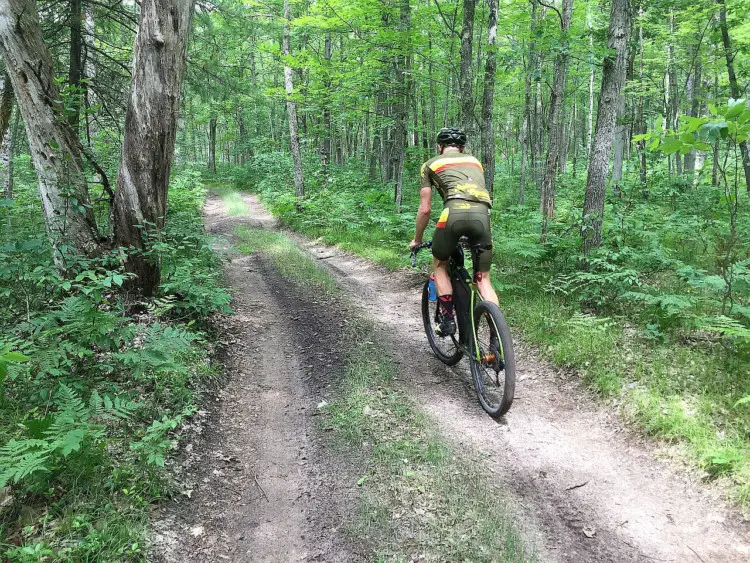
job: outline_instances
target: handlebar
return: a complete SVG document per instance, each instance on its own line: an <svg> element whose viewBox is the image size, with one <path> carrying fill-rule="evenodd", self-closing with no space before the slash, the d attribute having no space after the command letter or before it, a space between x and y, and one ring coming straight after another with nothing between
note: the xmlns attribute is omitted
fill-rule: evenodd
<svg viewBox="0 0 750 563"><path fill-rule="evenodd" d="M416 260L417 254L421 249L428 248L432 248L432 241L426 241L414 247L411 252L411 266L416 268Z"/></svg>

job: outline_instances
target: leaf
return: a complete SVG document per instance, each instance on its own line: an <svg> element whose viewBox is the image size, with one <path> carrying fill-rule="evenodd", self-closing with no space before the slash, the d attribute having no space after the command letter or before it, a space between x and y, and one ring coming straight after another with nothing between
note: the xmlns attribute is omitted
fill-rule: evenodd
<svg viewBox="0 0 750 563"><path fill-rule="evenodd" d="M736 402L734 406L735 408L740 405L750 403L750 396L745 396L747 397L742 398Z"/></svg>
<svg viewBox="0 0 750 563"><path fill-rule="evenodd" d="M13 362L22 363L30 361L30 358L18 352L9 352L3 355L4 360Z"/></svg>
<svg viewBox="0 0 750 563"><path fill-rule="evenodd" d="M728 120L736 117L742 113L746 108L746 99L739 99L737 100L729 99L728 110L723 117Z"/></svg>

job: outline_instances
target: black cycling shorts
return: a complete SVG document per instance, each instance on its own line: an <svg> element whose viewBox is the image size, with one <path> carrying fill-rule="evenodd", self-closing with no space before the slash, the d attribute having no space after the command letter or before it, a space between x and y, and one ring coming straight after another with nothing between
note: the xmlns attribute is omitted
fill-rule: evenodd
<svg viewBox="0 0 750 563"><path fill-rule="evenodd" d="M448 260L455 250L461 236L467 236L470 244L491 244L492 238L490 224L490 208L486 204L455 199L446 202L445 207L438 222L433 236L432 249L433 256L439 260L444 261ZM479 252L477 267L482 272L489 272L492 260L492 249Z"/></svg>

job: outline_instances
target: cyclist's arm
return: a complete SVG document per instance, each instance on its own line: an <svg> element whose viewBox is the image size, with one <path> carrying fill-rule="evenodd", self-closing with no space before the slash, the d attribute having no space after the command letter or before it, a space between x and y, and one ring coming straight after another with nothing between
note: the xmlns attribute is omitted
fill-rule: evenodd
<svg viewBox="0 0 750 563"><path fill-rule="evenodd" d="M420 204L416 218L416 231L414 240L417 244L421 244L423 235L430 218L431 208L432 190L429 186L425 187L423 186L420 191Z"/></svg>

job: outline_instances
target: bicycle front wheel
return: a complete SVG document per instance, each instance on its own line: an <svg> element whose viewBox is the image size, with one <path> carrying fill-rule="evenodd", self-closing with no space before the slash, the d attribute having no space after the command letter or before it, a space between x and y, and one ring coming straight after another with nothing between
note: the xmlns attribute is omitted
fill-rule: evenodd
<svg viewBox="0 0 750 563"><path fill-rule="evenodd" d="M460 347L456 336L452 336L446 337L436 334L435 329L437 322L437 312L438 302L429 300L428 280L424 286L422 294L422 314L425 332L430 346L435 354L441 361L447 365L452 366L458 363L463 357L463 351Z"/></svg>
<svg viewBox="0 0 750 563"><path fill-rule="evenodd" d="M474 325L472 335L470 366L476 392L482 408L493 418L499 418L509 410L513 401L515 386L515 358L511 335L503 314L495 304L486 301L482 301L474 307Z"/></svg>

